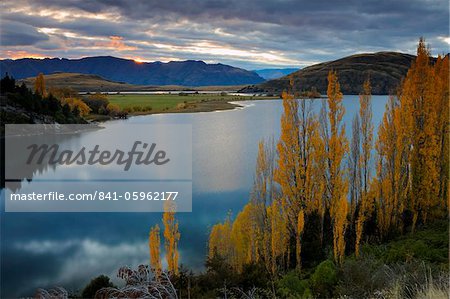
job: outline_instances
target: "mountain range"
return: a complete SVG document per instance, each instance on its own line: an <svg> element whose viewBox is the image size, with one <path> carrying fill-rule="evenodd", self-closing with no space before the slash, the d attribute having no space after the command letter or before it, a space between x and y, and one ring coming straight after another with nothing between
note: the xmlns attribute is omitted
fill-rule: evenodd
<svg viewBox="0 0 450 299"><path fill-rule="evenodd" d="M171 85L196 87L201 86L247 86L239 90L241 92L278 94L289 88L290 81L293 80L295 89L308 91L314 89L322 94L326 94L327 88L327 74L331 69L337 72L342 92L346 94L360 94L364 80L370 78L373 94L393 94L416 57L413 55L395 52L377 52L379 53L358 54L335 60L312 65L299 70L291 69L266 69L254 71L250 71L222 64L207 64L202 61L174 61L166 63L158 62L139 63L133 60L124 59L108 56L90 57L79 59L61 59L57 58L35 59L27 58L15 60L0 60L0 69L2 77L6 72L18 79L28 78L27 83L39 73L50 74L65 73L51 78L56 85L63 85L69 82L78 89L86 89L86 85L89 80L89 91L97 83L102 86L101 90L108 88L112 90L134 90L138 88L154 88ZM277 76L282 78L265 81L263 77L268 78ZM93 78L82 76L82 74L100 76Z"/></svg>
<svg viewBox="0 0 450 299"><path fill-rule="evenodd" d="M279 93L289 88L290 80L293 79L294 83L294 88L301 90L311 90L314 88L322 94L326 94L327 90L327 75L330 70L336 71L339 79L341 90L344 94L360 94L364 80L370 78L373 94L385 95L395 92L395 90L405 76L416 56L397 52L377 52L379 53L362 54L358 54L331 61L313 65L302 69L281 78L267 81L257 85L248 86L240 91L243 92L260 92Z"/></svg>
<svg viewBox="0 0 450 299"><path fill-rule="evenodd" d="M0 69L2 78L7 73L17 79L22 79L35 76L40 73L46 75L58 72L71 73L79 73L97 75L112 81L141 85L166 85L199 86L218 85L216 86L255 84L263 82L265 80L254 72L222 64L208 64L202 61L189 60L185 61L173 61L165 63L159 62L137 62L133 60L107 56L97 56L78 59L52 58L38 59L26 58L14 60L8 59L4 60L0 60Z"/></svg>

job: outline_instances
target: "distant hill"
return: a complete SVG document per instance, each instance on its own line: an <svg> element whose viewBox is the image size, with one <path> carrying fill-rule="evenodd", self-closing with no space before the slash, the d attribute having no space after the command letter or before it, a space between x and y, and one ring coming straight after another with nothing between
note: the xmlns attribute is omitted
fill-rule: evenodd
<svg viewBox="0 0 450 299"><path fill-rule="evenodd" d="M99 76L95 75L75 73L56 73L48 75L44 75L47 88L56 87L56 88L69 87L78 91L126 91L151 89L151 86L146 86L134 85L107 80ZM19 83L24 82L29 88L33 88L35 80L35 76L23 79L19 79Z"/></svg>
<svg viewBox="0 0 450 299"><path fill-rule="evenodd" d="M284 68L280 69L263 69L253 71L255 72L261 77L267 80L275 79L280 78L287 75L299 70L298 68Z"/></svg>
<svg viewBox="0 0 450 299"><path fill-rule="evenodd" d="M74 73L58 73L44 75L46 86L48 89L53 87L60 88L68 87L77 91L90 92L96 92L143 91L218 91L235 92L246 85L208 86L199 86L193 87L174 85L166 85L162 86L152 85L135 85L121 82L117 82L105 79L97 75ZM23 81L29 88L33 89L36 77L31 77L23 79L19 79L18 82L20 85Z"/></svg>
<svg viewBox="0 0 450 299"><path fill-rule="evenodd" d="M200 86L216 85L217 86L254 84L259 83L265 80L254 72L222 64L207 64L202 61L172 61L167 63L157 62L139 63L132 60L125 59L108 56L99 56L97 57L88 57L80 59L61 59L57 58L35 59L28 58L13 60L0 60L0 69L2 78L7 72L17 79L21 79L30 77L34 77L41 72L46 75L58 72L90 74L100 76L108 80L132 84L145 85L167 85Z"/></svg>
<svg viewBox="0 0 450 299"><path fill-rule="evenodd" d="M268 81L257 85L249 86L241 90L243 92L263 92L278 93L289 88L289 79L294 78L294 86L302 90L310 90L315 87L322 94L326 94L327 86L327 75L330 70L337 71L342 92L345 94L360 94L364 80L369 77L371 81L373 94L388 94L394 91L406 74L416 56L394 52L379 52L370 54L357 54L333 61L316 64L297 71L287 76L277 79Z"/></svg>

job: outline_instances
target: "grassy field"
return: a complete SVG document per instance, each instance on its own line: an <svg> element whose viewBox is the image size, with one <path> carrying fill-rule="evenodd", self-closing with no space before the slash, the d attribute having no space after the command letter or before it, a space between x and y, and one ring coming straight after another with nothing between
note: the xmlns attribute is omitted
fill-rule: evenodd
<svg viewBox="0 0 450 299"><path fill-rule="evenodd" d="M212 94L188 94L184 95L174 94L150 95L131 94L117 94L108 96L110 103L117 104L121 109L139 107L145 108L150 107L153 112L160 111L164 111L176 109L181 109L180 107L184 106L195 105L203 103L212 102L221 103L219 102L240 101L254 99L267 99L267 97L248 97L228 95Z"/></svg>

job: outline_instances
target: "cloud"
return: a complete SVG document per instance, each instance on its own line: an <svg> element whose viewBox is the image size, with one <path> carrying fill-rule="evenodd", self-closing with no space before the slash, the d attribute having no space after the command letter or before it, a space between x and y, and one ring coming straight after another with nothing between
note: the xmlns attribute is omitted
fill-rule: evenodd
<svg viewBox="0 0 450 299"><path fill-rule="evenodd" d="M0 28L0 44L3 46L26 46L33 45L39 42L48 40L48 36L40 32L34 27L23 23L11 21L2 21Z"/></svg>
<svg viewBox="0 0 450 299"><path fill-rule="evenodd" d="M118 36L110 36L110 41L106 42L95 42L94 45L95 46L99 47L112 48L119 51L133 51L137 49L136 47L129 46L124 43L123 38L124 37Z"/></svg>
<svg viewBox="0 0 450 299"><path fill-rule="evenodd" d="M194 59L225 63L249 69L270 66L303 66L356 53L392 50L413 53L419 37L424 36L430 43L435 53L448 52L449 45L445 41L448 36L449 4L447 0L400 0L334 1L278 0L252 0L246 1L226 0L176 0L172 1L140 0L131 2L123 0L69 1L45 0L4 0L1 5L3 19L33 27L34 34L39 33L41 37L49 36L47 41L35 41L23 48L12 37L0 55L5 57L8 51L20 50L43 55L74 58L95 55L114 55L122 57L135 57L148 61L173 59L177 60ZM116 36L121 38L113 41L110 36Z"/></svg>

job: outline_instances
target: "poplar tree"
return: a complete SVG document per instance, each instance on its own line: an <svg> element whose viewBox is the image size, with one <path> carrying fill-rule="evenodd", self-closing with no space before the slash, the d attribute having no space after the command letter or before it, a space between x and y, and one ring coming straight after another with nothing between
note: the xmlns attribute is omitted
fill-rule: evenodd
<svg viewBox="0 0 450 299"><path fill-rule="evenodd" d="M43 73L39 73L35 80L34 88L35 92L43 97L47 96L46 95L45 81Z"/></svg>
<svg viewBox="0 0 450 299"><path fill-rule="evenodd" d="M165 210L163 214L164 233L165 245L165 249L166 259L168 267L168 271L176 275L178 274L178 261L179 257L178 248L178 242L180 238L180 234L178 228L178 222L175 218L175 208L173 203L167 201L165 204Z"/></svg>
<svg viewBox="0 0 450 299"><path fill-rule="evenodd" d="M360 201L357 218L356 229L356 237L355 252L358 257L359 253L359 249L365 221L371 211L370 207L371 205L369 194L369 184L371 180L371 153L373 146L373 134L372 111L371 86L369 79L367 79L363 85L363 90L359 97L360 108L359 113L360 125L361 155L359 156L358 167L358 171L360 171L360 191L359 193L360 197Z"/></svg>
<svg viewBox="0 0 450 299"><path fill-rule="evenodd" d="M345 134L345 126L342 121L345 111L342 101L343 95L340 90L340 86L337 75L335 71L330 71L328 75L328 87L327 91L328 101L328 115L330 126L330 132L329 136L327 157L329 177L329 184L327 187L331 204L330 210L333 226L333 247L334 257L337 262L341 263L345 254L345 232L347 225L348 204L347 200L348 182L342 164L344 157L348 150L348 143Z"/></svg>
<svg viewBox="0 0 450 299"><path fill-rule="evenodd" d="M149 241L150 261L150 265L151 267L157 275L161 273L162 269L162 266L160 252L160 229L157 223L156 225L151 228L149 235Z"/></svg>

